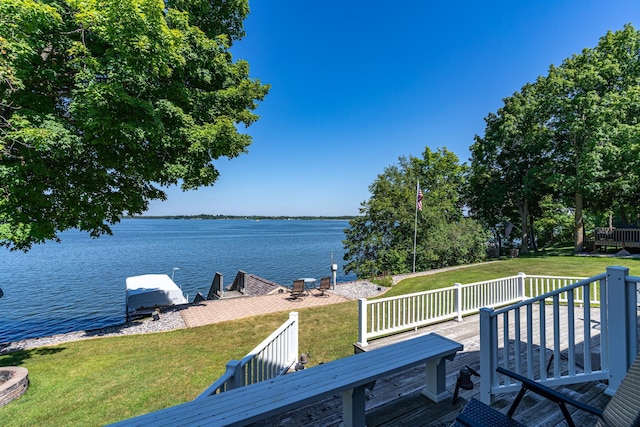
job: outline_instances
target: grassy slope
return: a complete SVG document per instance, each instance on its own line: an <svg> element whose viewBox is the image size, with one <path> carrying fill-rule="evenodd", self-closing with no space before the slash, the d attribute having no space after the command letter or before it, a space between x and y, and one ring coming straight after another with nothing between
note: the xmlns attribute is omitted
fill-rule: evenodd
<svg viewBox="0 0 640 427"><path fill-rule="evenodd" d="M233 359L240 359L288 319L288 313L276 313L249 320L228 322L196 328L161 333L96 339L65 343L60 345L18 352L0 356L0 366L23 366L29 370L30 385L26 394L0 409L0 426L80 426L103 425L191 400L224 373L226 363ZM311 365L347 356L353 353L351 344L357 340L357 304L353 302L319 308L300 310L301 329L299 339L299 350L311 353ZM336 323L341 325L337 328L332 327Z"/></svg>
<svg viewBox="0 0 640 427"><path fill-rule="evenodd" d="M275 313L246 320L229 322L197 328L154 334L85 340L0 356L0 366L18 365L28 369L31 382L28 392L19 399L0 409L0 425L83 426L102 425L191 400L222 374L228 361L241 358L288 318L288 313ZM448 286L456 282L467 283L511 275L521 271L530 274L588 276L603 272L610 264L630 267L631 274L640 275L640 261L569 257L546 257L512 259L404 280L384 295L389 296ZM351 344L357 340L357 302L300 310L300 351L311 353L310 366L354 354Z"/></svg>
<svg viewBox="0 0 640 427"><path fill-rule="evenodd" d="M604 272L608 266L616 265L630 268L631 275L640 275L640 259L616 259L601 257L548 256L544 257L517 258L485 263L455 270L448 271L432 275L420 276L404 280L387 292L384 297L398 295L450 286L456 283L467 284L497 278L515 275L521 272L532 275L546 275L580 277L589 277Z"/></svg>

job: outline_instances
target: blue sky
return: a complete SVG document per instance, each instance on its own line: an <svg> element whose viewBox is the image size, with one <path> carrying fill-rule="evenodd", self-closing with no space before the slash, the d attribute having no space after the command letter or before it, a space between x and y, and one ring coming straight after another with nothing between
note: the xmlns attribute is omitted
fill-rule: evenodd
<svg viewBox="0 0 640 427"><path fill-rule="evenodd" d="M368 187L386 167L396 163L400 156L421 156L426 145L435 150L442 146L457 154L461 161L467 162L474 135L483 135L485 116L501 107L503 99L546 73L549 66L598 43L600 37L629 23L640 30L640 0L438 2L422 0L394 1L329 0L319 1L265 0L250 2L251 14L245 22L247 36L232 48L233 58L248 60L252 77L272 85L271 91L255 112L262 118L245 131L254 137L248 153L231 160L224 158L214 162L222 174L214 186L189 192L168 188L168 201L151 203L148 215L210 214L247 215L356 215L361 203L369 198Z"/></svg>

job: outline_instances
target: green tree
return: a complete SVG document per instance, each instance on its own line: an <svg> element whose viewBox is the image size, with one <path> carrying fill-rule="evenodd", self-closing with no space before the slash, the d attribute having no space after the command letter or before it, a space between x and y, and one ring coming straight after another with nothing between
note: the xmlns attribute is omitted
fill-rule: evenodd
<svg viewBox="0 0 640 427"><path fill-rule="evenodd" d="M185 190L213 184L219 175L213 161L222 157L233 158L247 151L252 138L240 130L259 118L253 111L267 94L269 87L250 77L248 63L242 60L233 61L229 51L232 43L244 35L242 23L249 11L247 0L199 1L119 0L55 0L44 2L33 0L0 0L0 243L8 248L27 250L34 243L56 238L59 231L71 228L86 230L93 236L110 233L109 225L116 223L123 215L144 213L150 200L166 198L162 187L178 184Z"/></svg>
<svg viewBox="0 0 640 427"><path fill-rule="evenodd" d="M434 152L427 147L420 158L412 157L399 159L398 164L387 167L369 187L371 198L362 203L359 216L350 221L350 227L345 230L345 272L355 272L360 277L369 277L387 273L394 274L410 272L413 268L413 253L414 233L416 233L416 270L423 270L484 260L486 253L486 235L476 222L463 216L463 202L461 191L464 181L465 165L460 165L457 156L445 149ZM416 224L416 194L418 180L423 193L422 211L417 211L417 229Z"/></svg>
<svg viewBox="0 0 640 427"><path fill-rule="evenodd" d="M607 33L594 49L588 49L566 60L558 67L550 67L549 74L504 100L504 107L488 116L485 134L471 147L472 158L467 201L474 215L482 219L485 223L507 219L514 221L511 211L517 205L522 233L522 249L526 251L536 218L555 216L552 211L563 212L569 207L574 214L574 245L576 253L582 251L585 229L585 208L591 209L590 218L616 209L627 222L636 211L640 180L640 118L640 33L628 24L622 31ZM547 242L555 235L548 223L544 225Z"/></svg>
<svg viewBox="0 0 640 427"><path fill-rule="evenodd" d="M509 221L519 225L521 241L521 252L526 253L533 242L530 224L539 201L549 190L546 180L551 141L550 133L545 125L545 119L539 107L540 97L536 85L527 84L522 90L503 100L504 106L495 114L490 114L485 118L486 128L484 137L475 136L476 142L471 146L472 160L469 176L468 203L475 215L484 218L485 223L505 223ZM503 227L495 232L500 233L504 231Z"/></svg>
<svg viewBox="0 0 640 427"><path fill-rule="evenodd" d="M539 213L536 214L536 233L537 243L541 248L563 243L571 242L573 237L573 212L563 204L553 198L551 194L543 196L539 203Z"/></svg>
<svg viewBox="0 0 640 427"><path fill-rule="evenodd" d="M551 67L546 82L546 90L551 108L549 120L555 139L555 166L557 184L567 199L572 199L575 214L574 225L574 245L576 253L582 251L585 233L584 220L584 209L589 206L595 210L607 210L615 206L619 208L629 203L636 204L638 193L632 186L638 182L638 160L640 88L640 33L628 24L623 30L605 34L594 49L586 49L566 60L558 67Z"/></svg>

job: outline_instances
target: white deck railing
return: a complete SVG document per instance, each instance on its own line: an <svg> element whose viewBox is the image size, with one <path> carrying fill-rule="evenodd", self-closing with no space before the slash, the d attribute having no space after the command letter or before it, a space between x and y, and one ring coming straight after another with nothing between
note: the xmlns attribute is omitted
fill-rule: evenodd
<svg viewBox="0 0 640 427"><path fill-rule="evenodd" d="M597 370L592 370L591 350L595 332L591 327L591 289L598 288L601 294L599 300L606 301L602 296L606 291L605 273L540 295L522 302L500 309L482 308L480 314L480 338L481 400L490 401L490 395L500 392L510 391L518 385L505 378L501 384L496 369L498 365L530 378L552 385L556 385L606 379L608 372L608 360L606 351L601 356L601 363ZM582 343L581 347L584 360L581 367L576 358L576 339ZM584 322L584 337L576 337L575 326L577 321ZM599 328L598 333L602 345L607 339L607 327ZM606 311L606 304L600 304L601 315L597 319L607 319L601 313ZM566 372L560 369L560 362L566 360ZM578 303L577 294L586 297L586 301ZM553 355L552 375L548 375L550 367L549 361ZM580 319L576 319L576 305L583 305L578 311ZM575 376L581 377L577 382Z"/></svg>
<svg viewBox="0 0 640 427"><path fill-rule="evenodd" d="M225 373L194 400L201 399L235 388L267 380L285 373L296 363L298 355L298 312L293 312L289 314L289 319L241 360L233 360L227 363Z"/></svg>
<svg viewBox="0 0 640 427"><path fill-rule="evenodd" d="M480 312L480 352L481 400L489 404L494 394L516 390L519 385L498 374L495 369L500 366L551 386L602 380L608 380L607 394L613 394L636 356L638 347L637 304L637 284L640 278L629 276L627 268L609 267L605 273L582 280L501 309L483 308ZM594 329L591 314L595 312L597 316Z"/></svg>
<svg viewBox="0 0 640 427"><path fill-rule="evenodd" d="M534 275L529 276L521 272L518 275L468 284L456 284L450 287L399 296L371 300L359 299L359 314L358 345L366 347L368 340L452 319L462 320L463 316L478 313L481 307L498 307L521 301L527 298L540 295L564 287L581 279L574 277L561 277ZM583 293L580 293L574 301L582 305ZM566 302L566 294L561 294L561 301ZM591 301L598 303L598 299Z"/></svg>

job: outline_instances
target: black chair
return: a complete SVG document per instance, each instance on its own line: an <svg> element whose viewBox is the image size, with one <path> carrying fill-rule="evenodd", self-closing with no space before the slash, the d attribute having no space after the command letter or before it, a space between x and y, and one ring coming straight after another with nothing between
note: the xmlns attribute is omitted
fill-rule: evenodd
<svg viewBox="0 0 640 427"><path fill-rule="evenodd" d="M307 293L303 279L299 279L301 280L294 280L292 288L290 294L290 298L291 300L295 300L302 299Z"/></svg>
<svg viewBox="0 0 640 427"><path fill-rule="evenodd" d="M331 277L322 277L320 281L320 283L317 289L319 293L313 295L316 296L320 296L324 297L325 296L330 296L324 292L330 289Z"/></svg>
<svg viewBox="0 0 640 427"><path fill-rule="evenodd" d="M573 427L575 426L567 407L568 405L595 415L599 418L596 427L640 427L640 399L638 395L640 388L640 357L637 357L624 378L615 394L608 403L604 410L590 406L575 400L539 383L503 368L497 368L497 372L510 377L522 383L522 387L506 415L472 398L454 422L452 426L523 426L511 418L527 390L531 391L558 404L568 426Z"/></svg>

